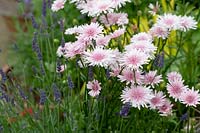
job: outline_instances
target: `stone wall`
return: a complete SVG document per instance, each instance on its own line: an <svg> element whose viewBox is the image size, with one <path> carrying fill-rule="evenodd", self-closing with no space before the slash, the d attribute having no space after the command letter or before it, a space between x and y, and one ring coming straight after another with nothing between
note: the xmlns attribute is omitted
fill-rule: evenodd
<svg viewBox="0 0 200 133"><path fill-rule="evenodd" d="M12 17L17 15L17 1L15 0L0 0L0 67L1 67L5 64L7 64L8 45L10 44L12 40L11 39L13 35L13 32L9 28L14 26L10 24L8 20L8 18L12 18Z"/></svg>

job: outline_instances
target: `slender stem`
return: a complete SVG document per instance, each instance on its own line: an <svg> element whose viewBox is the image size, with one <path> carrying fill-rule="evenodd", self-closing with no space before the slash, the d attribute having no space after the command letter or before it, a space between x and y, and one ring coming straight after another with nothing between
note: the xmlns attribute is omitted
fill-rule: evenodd
<svg viewBox="0 0 200 133"><path fill-rule="evenodd" d="M190 131L190 106L188 109L188 118L187 129L187 133L191 132Z"/></svg>
<svg viewBox="0 0 200 133"><path fill-rule="evenodd" d="M196 112L200 113L200 111L193 107L190 108L194 109Z"/></svg>
<svg viewBox="0 0 200 133"><path fill-rule="evenodd" d="M167 39L165 40L164 40L163 44L159 52L159 53L164 50L164 48L167 43Z"/></svg>
<svg viewBox="0 0 200 133"><path fill-rule="evenodd" d="M134 69L133 68L134 77L134 81L135 83L133 84L137 85L136 77L136 73Z"/></svg>
<svg viewBox="0 0 200 133"><path fill-rule="evenodd" d="M179 125L180 125L181 121L181 119L178 123L178 125L177 123L173 131L174 133Z"/></svg>
<svg viewBox="0 0 200 133"><path fill-rule="evenodd" d="M182 37L183 39L182 35L182 31L180 34L180 41L179 42L177 51L174 57L168 65L166 66L164 71L163 72L163 73L167 73L166 72L168 69L173 63L177 58L178 54L180 51L180 50L184 43L182 43Z"/></svg>
<svg viewBox="0 0 200 133"><path fill-rule="evenodd" d="M137 19L137 24L138 32L140 32L140 16L138 16Z"/></svg>
<svg viewBox="0 0 200 133"><path fill-rule="evenodd" d="M122 132L123 122L123 118L121 118L120 127L120 132Z"/></svg>

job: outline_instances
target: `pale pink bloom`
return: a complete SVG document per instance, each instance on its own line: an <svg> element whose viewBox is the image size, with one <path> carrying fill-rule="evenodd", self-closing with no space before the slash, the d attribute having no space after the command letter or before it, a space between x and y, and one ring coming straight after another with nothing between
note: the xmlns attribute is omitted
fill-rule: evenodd
<svg viewBox="0 0 200 133"><path fill-rule="evenodd" d="M182 77L180 73L173 71L175 72L171 72L167 74L167 78L169 82L172 82L178 80L182 80Z"/></svg>
<svg viewBox="0 0 200 133"><path fill-rule="evenodd" d="M169 32L167 28L163 26L156 24L150 29L149 33L154 37L165 39L168 37Z"/></svg>
<svg viewBox="0 0 200 133"><path fill-rule="evenodd" d="M182 80L174 80L176 81L169 82L167 85L167 90L170 96L174 98L175 100L176 102L178 98L179 100L181 95L184 91L188 90L187 89L187 86L184 86L184 85Z"/></svg>
<svg viewBox="0 0 200 133"><path fill-rule="evenodd" d="M70 0L70 3L76 3L85 2L85 0Z"/></svg>
<svg viewBox="0 0 200 133"><path fill-rule="evenodd" d="M124 4L125 6L126 2L131 2L131 0L111 0L113 3L113 8L117 8L115 9L121 8Z"/></svg>
<svg viewBox="0 0 200 133"><path fill-rule="evenodd" d="M110 37L108 36L100 36L96 38L96 45L99 46L107 46L110 40Z"/></svg>
<svg viewBox="0 0 200 133"><path fill-rule="evenodd" d="M123 70L121 74L117 76L121 82L126 82L127 86L129 83L134 83L141 84L143 79L143 77L140 71L139 70L135 71L134 69L134 71L128 68L127 68L123 69Z"/></svg>
<svg viewBox="0 0 200 133"><path fill-rule="evenodd" d="M169 14L164 14L163 16L159 16L158 21L157 19L157 24L161 26L162 27L168 28L170 30L176 30L178 28L179 24L179 17L175 15Z"/></svg>
<svg viewBox="0 0 200 133"><path fill-rule="evenodd" d="M100 85L102 84L97 81L99 80L92 80L94 81L89 81L87 84L87 89L89 89L90 90L88 94L93 97L98 96L100 94L101 86Z"/></svg>
<svg viewBox="0 0 200 133"><path fill-rule="evenodd" d="M151 42L147 41L134 41L134 43L129 44L131 45L126 45L125 47L126 51L133 50L131 49L136 49L145 53L148 55L151 55L149 58L153 59L154 58L154 54L156 51L157 47L152 44Z"/></svg>
<svg viewBox="0 0 200 133"><path fill-rule="evenodd" d="M60 65L58 69L56 69L57 74L58 73L60 73L64 72L64 70L68 67L65 65L61 65L61 67Z"/></svg>
<svg viewBox="0 0 200 133"><path fill-rule="evenodd" d="M123 25L128 24L128 17L127 19L128 15L125 13L108 13L108 15L107 13L105 17L105 15L100 16L100 19L101 23L105 24L107 26L115 25L116 24L120 26Z"/></svg>
<svg viewBox="0 0 200 133"><path fill-rule="evenodd" d="M66 58L73 58L77 55L83 54L83 53L85 49L84 45L82 45L78 42L74 42L72 43L65 43L65 52L63 56Z"/></svg>
<svg viewBox="0 0 200 133"><path fill-rule="evenodd" d="M111 75L109 76L115 77L119 75L121 71L121 69L122 69L120 65L116 62L116 63L111 64L110 67L111 70L109 74Z"/></svg>
<svg viewBox="0 0 200 133"><path fill-rule="evenodd" d="M111 65L115 64L119 64L119 60L122 58L123 54L121 52L120 53L118 49L112 49L113 51L113 55L115 55L114 58L114 62L111 62Z"/></svg>
<svg viewBox="0 0 200 133"><path fill-rule="evenodd" d="M73 28L69 28L65 30L65 34L67 35L68 34L80 34L80 33L82 29L82 27L80 26L74 26Z"/></svg>
<svg viewBox="0 0 200 133"><path fill-rule="evenodd" d="M162 105L158 107L159 111L161 116L167 116L172 114L172 106L173 106L169 100L168 99L164 99L164 101Z"/></svg>
<svg viewBox="0 0 200 133"><path fill-rule="evenodd" d="M87 48L87 46L91 44L91 41L89 40L87 40L83 37L85 36L80 35L75 37L77 38L75 39L77 39L74 43L76 42L78 44L82 46L80 47L84 47ZM85 49L84 48L84 50L85 50Z"/></svg>
<svg viewBox="0 0 200 133"><path fill-rule="evenodd" d="M179 30L186 32L188 30L192 29L196 29L197 27L197 21L194 20L194 17L188 16L182 16L184 17L180 17L179 22L180 23Z"/></svg>
<svg viewBox="0 0 200 133"><path fill-rule="evenodd" d="M160 75L156 75L157 73L156 69L155 71L150 71L146 74L144 76L144 84L149 85L151 85L154 89L154 86L159 84L159 83L163 81L162 78L162 76Z"/></svg>
<svg viewBox="0 0 200 133"><path fill-rule="evenodd" d="M111 0L90 0L86 2L78 2L77 4L77 8L80 9L82 14L88 13L87 14L89 15L87 16L91 16L93 17L98 16L102 13L114 12L113 11L113 4Z"/></svg>
<svg viewBox="0 0 200 133"><path fill-rule="evenodd" d="M110 64L115 61L115 55L114 55L112 50L108 49L103 49L102 47L98 47L96 48L92 51L88 51L84 52L83 58L85 62L89 64L91 66L99 66L107 68Z"/></svg>
<svg viewBox="0 0 200 133"><path fill-rule="evenodd" d="M82 14L87 13L89 17L90 16L92 16L93 17L101 15L103 13L110 13L114 11L114 9L118 9L119 8L123 5L125 5L126 2L130 2L130 0L87 0L86 2L84 1L80 1L74 0L71 2L75 2L77 6L78 9L80 9Z"/></svg>
<svg viewBox="0 0 200 133"><path fill-rule="evenodd" d="M133 49L129 51L124 53L121 59L121 60L120 64L123 66L133 69L143 68L142 67L142 65L146 64L150 61L148 60L149 56L143 52L135 49Z"/></svg>
<svg viewBox="0 0 200 133"><path fill-rule="evenodd" d="M79 54L81 55L86 48L86 45L78 40L74 42L68 42L64 44L66 45L62 46L59 46L56 53L57 53L57 56L60 57L62 56L66 58L72 58L77 55Z"/></svg>
<svg viewBox="0 0 200 133"><path fill-rule="evenodd" d="M128 84L132 82L134 82L134 74L133 70L129 69L123 69L122 73L121 74L117 76L120 80L122 82L126 82L126 84Z"/></svg>
<svg viewBox="0 0 200 133"><path fill-rule="evenodd" d="M198 105L200 101L200 97L199 90L196 90L195 92L194 88L186 90L184 93L183 92L180 98L181 102L184 104L186 104L186 106L192 106L196 107L196 105Z"/></svg>
<svg viewBox="0 0 200 133"><path fill-rule="evenodd" d="M163 92L160 91L158 92L155 91L153 94L153 96L151 100L150 101L150 107L151 109L155 109L163 105L165 101L165 95L164 97Z"/></svg>
<svg viewBox="0 0 200 133"><path fill-rule="evenodd" d="M154 16L154 14L155 16L158 11L160 7L159 2L158 4L158 0L154 6L151 2L148 7L152 10L148 11L148 12Z"/></svg>
<svg viewBox="0 0 200 133"><path fill-rule="evenodd" d="M153 40L152 36L149 34L144 32L140 32L142 33L139 33L135 35L131 38L131 41L132 43L140 41L145 41L152 42Z"/></svg>
<svg viewBox="0 0 200 133"><path fill-rule="evenodd" d="M114 31L114 32L110 34L110 38L113 39L118 37L125 33L125 28L119 28L119 29Z"/></svg>
<svg viewBox="0 0 200 133"><path fill-rule="evenodd" d="M82 26L82 30L80 32L85 39L86 40L90 40L94 39L94 40L99 36L103 34L103 27L97 23L93 23L92 21L92 23L88 25L88 24Z"/></svg>
<svg viewBox="0 0 200 133"><path fill-rule="evenodd" d="M64 3L65 5L66 0L55 0L52 5L51 9L53 12L57 12L59 10L64 8Z"/></svg>
<svg viewBox="0 0 200 133"><path fill-rule="evenodd" d="M130 88L125 88L122 93L121 97L121 101L124 103L130 102L133 107L140 109L142 107L147 107L147 104L149 104L151 99L152 99L153 95L152 94L151 89L141 86L133 86Z"/></svg>

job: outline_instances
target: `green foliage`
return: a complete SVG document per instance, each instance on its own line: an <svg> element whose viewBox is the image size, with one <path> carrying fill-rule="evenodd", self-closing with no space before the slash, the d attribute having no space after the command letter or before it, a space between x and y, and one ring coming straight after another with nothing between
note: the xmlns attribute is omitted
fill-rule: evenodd
<svg viewBox="0 0 200 133"><path fill-rule="evenodd" d="M85 82L88 81L88 68L83 68L77 67L77 59L68 60L56 58L56 52L59 45L60 47L62 36L66 42L76 39L72 36L64 36L60 28L59 21L64 19L64 29L92 21L85 15L81 15L74 5L67 3L64 9L55 14L49 9L47 9L47 16L42 20L41 10L42 4L40 0L33 0L33 13L39 26L37 30L32 27L30 18L25 19L24 27L27 28L27 31L23 31L20 24L16 21L17 34L16 36L17 40L12 47L10 65L14 66L13 75L11 75L11 81L7 81L5 84L8 96L14 99L14 104L10 101L0 100L0 123L3 127L3 132L126 132L138 132L136 133L150 132L154 133L161 132L181 132L188 122L180 121L179 117L187 111L185 107L180 104L174 107L177 111L168 117L159 116L157 111L146 109L139 110L135 108L131 108L128 116L119 116L122 104L119 98L124 85L114 77L106 78L106 71L98 67L94 67L94 77L100 79L104 90L98 98L89 97ZM191 87L200 84L200 74L200 31L199 29L185 33L176 32L171 34L169 40L162 41L156 40L155 44L158 46L159 52L164 50L168 53L165 57L165 67L158 70L163 75L172 70L176 70L180 72L188 85ZM155 18L151 17L148 13L148 6L151 2L155 3L155 0L151 0L144 2L137 0L128 4L120 10L127 12L129 16L130 22L127 29L131 33L128 33L115 42L113 41L114 47L124 46L124 44L128 43L132 34L138 33L140 31L146 31L153 23ZM179 15L194 15L196 20L200 21L200 13L198 1L190 1L185 3L176 0L175 4L168 2L170 1L161 0L162 4L159 11L161 13L165 13L163 8L166 7L167 12L172 12ZM37 38L39 47L42 53L42 61L38 61L37 54L32 49L32 41L34 36L33 32L37 32ZM62 96L60 103L56 102L52 87L53 82L57 84ZM44 105L39 104L40 89L46 90L47 99ZM67 64L67 70L60 74L56 72L57 62L59 61L63 64ZM28 98L26 101L21 99L19 90L16 87L19 83ZM68 85L68 76L70 76L75 86L72 90ZM23 2L19 4L22 14L24 7ZM196 115L194 109L190 115L194 118ZM151 65L145 66L148 70L152 68L152 61ZM138 26L136 31L131 28L135 25ZM46 74L40 73L42 66ZM25 109L32 109L31 113ZM159 85L160 90L165 88ZM37 71L34 73L33 67ZM137 13L141 10L141 14ZM32 87L32 91L28 90ZM114 83L110 81L115 81Z"/></svg>

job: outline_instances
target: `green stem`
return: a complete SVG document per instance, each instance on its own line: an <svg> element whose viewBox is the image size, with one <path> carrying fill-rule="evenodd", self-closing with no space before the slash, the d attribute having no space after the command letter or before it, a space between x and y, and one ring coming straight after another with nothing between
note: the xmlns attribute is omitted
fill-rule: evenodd
<svg viewBox="0 0 200 133"><path fill-rule="evenodd" d="M120 132L122 132L123 122L123 118L121 118L120 127Z"/></svg>
<svg viewBox="0 0 200 133"><path fill-rule="evenodd" d="M174 57L171 61L165 68L163 72L163 73L167 73L166 72L173 63L177 58L178 54L180 51L180 50L184 43L182 43L182 33L181 31L180 38L177 51Z"/></svg>
<svg viewBox="0 0 200 133"><path fill-rule="evenodd" d="M138 16L137 19L137 24L138 32L140 32L140 16Z"/></svg>
<svg viewBox="0 0 200 133"><path fill-rule="evenodd" d="M188 109L188 118L187 129L187 133L191 132L190 131L190 106Z"/></svg>
<svg viewBox="0 0 200 133"><path fill-rule="evenodd" d="M181 121L179 121L178 124L177 123L173 131L171 132L175 132L178 126L180 125Z"/></svg>

